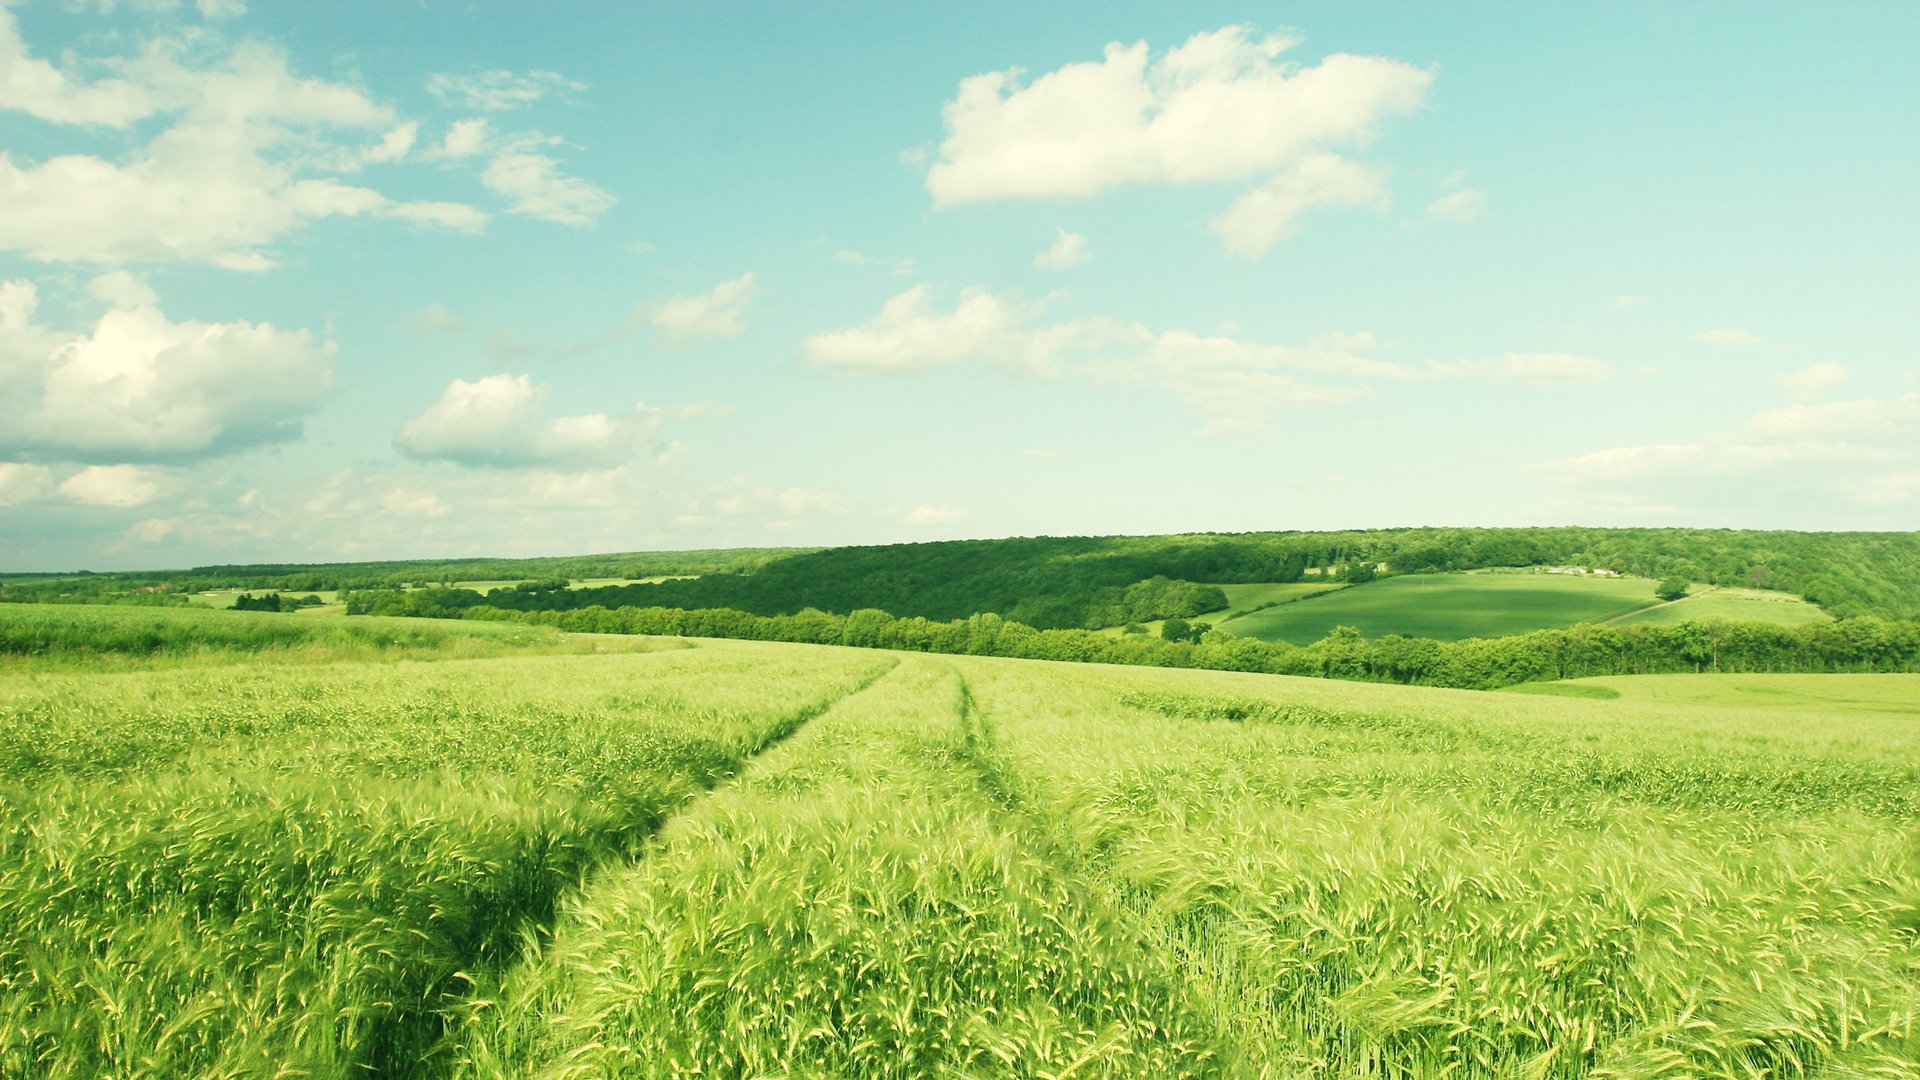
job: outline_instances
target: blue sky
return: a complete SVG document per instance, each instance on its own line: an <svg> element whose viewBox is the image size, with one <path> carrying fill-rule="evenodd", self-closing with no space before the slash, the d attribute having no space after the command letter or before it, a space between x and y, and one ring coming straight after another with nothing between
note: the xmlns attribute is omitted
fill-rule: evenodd
<svg viewBox="0 0 1920 1080"><path fill-rule="evenodd" d="M1462 524L1558 524L1913 529L1920 510L1920 9L1910 4L485 5L0 2L0 568L21 570L889 541L977 536Z"/></svg>

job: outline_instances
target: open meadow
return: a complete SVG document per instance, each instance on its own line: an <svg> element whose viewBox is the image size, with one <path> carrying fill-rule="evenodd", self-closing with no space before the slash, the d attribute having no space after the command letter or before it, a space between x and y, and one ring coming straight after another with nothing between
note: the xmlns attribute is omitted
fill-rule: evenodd
<svg viewBox="0 0 1920 1080"><path fill-rule="evenodd" d="M1225 625L1236 635L1303 645L1320 639L1337 626L1352 626L1368 637L1396 634L1445 640L1501 636L1607 620L1658 604L1652 580L1630 577L1613 578L1526 572L1418 574L1382 579L1246 615Z"/></svg>
<svg viewBox="0 0 1920 1080"><path fill-rule="evenodd" d="M246 613L73 610L0 613L9 645L0 687L0 1076L883 1077L1912 1077L1920 1061L1920 675L1584 679L1616 694L1603 700L739 641L612 639L456 622L431 639L410 620L352 619L365 641L216 640L195 618L256 626ZM93 653L51 646L101 620ZM278 617L311 636L333 620ZM109 662L116 640L140 662Z"/></svg>

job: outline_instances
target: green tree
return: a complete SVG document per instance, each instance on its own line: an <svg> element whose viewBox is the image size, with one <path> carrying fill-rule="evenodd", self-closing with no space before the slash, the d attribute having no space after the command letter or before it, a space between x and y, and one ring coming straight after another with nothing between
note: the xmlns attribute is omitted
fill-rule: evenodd
<svg viewBox="0 0 1920 1080"><path fill-rule="evenodd" d="M1656 591L1656 596L1663 601L1672 601L1682 599L1688 595L1689 583L1686 578L1678 575L1673 575L1665 578L1659 584Z"/></svg>

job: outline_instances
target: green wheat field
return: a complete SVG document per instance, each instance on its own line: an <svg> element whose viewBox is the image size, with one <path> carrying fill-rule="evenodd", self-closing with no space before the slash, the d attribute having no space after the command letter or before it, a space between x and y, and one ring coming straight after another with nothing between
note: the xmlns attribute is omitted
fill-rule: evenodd
<svg viewBox="0 0 1920 1080"><path fill-rule="evenodd" d="M71 608L10 616L6 633L119 644L15 651L0 681L0 1074L9 1077L858 1077L1907 1078L1920 1058L1920 675L1627 677L1546 696L733 641L606 638L476 624L261 616Z"/></svg>

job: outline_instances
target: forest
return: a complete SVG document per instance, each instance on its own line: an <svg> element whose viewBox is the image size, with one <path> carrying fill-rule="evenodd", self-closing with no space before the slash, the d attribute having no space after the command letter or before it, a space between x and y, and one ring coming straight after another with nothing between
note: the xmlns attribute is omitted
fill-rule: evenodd
<svg viewBox="0 0 1920 1080"><path fill-rule="evenodd" d="M1381 566L1389 574L1562 564L1611 569L1644 577L1780 590L1805 596L1837 616L1920 617L1920 533L1819 533L1678 529L1499 529L1433 528L1331 532L1172 535L1141 537L1041 537L833 548L764 559L747 568L716 570L688 580L570 590L536 584L483 598L472 590L438 590L380 601L361 599L361 610L393 614L432 614L480 605L523 611L635 606L691 609L728 608L760 615L794 614L810 608L841 613L872 607L894 615L949 620L990 612L1039 629L1095 628L1164 617L1184 617L1221 607L1210 594L1172 583L1292 582L1312 572L1356 581L1370 579ZM1141 589L1156 577L1169 584Z"/></svg>

